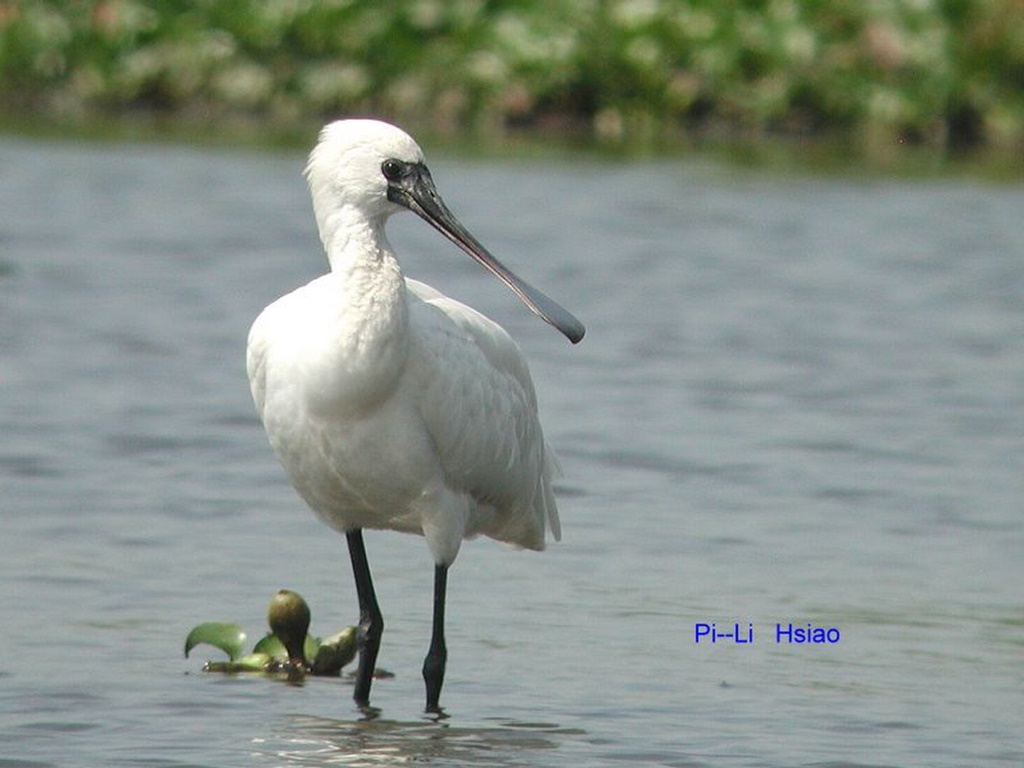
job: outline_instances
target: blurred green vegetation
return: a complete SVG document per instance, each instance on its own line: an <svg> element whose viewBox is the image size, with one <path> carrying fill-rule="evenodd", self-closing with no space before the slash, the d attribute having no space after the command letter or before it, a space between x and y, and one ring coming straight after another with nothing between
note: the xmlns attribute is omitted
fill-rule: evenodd
<svg viewBox="0 0 1024 768"><path fill-rule="evenodd" d="M606 142L665 142L687 137L835 136L864 147L914 143L944 150L986 147L1019 152L1024 146L1024 0L428 0L0 0L0 109L11 119L72 123L113 116L156 115L208 125L234 121L281 127L304 125L347 114L377 114L419 130L487 135L522 129L551 134L593 137Z"/></svg>

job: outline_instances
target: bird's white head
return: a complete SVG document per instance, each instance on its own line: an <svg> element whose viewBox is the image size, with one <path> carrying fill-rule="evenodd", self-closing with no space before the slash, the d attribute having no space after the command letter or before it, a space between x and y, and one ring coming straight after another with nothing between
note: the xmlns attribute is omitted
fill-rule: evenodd
<svg viewBox="0 0 1024 768"><path fill-rule="evenodd" d="M321 237L330 253L332 240L340 230L369 226L375 237L381 237L384 222L390 215L404 208L414 212L504 282L533 312L558 329L575 344L585 333L583 326L574 316L544 294L526 283L505 267L479 243L449 210L437 192L424 160L423 152L412 138L395 126L380 121L365 119L347 119L328 124L321 132L319 141L310 156L306 172Z"/></svg>
<svg viewBox="0 0 1024 768"><path fill-rule="evenodd" d="M380 121L367 119L349 119L332 122L324 127L311 154L305 171L318 223L323 235L329 230L328 221L334 215L348 208L354 213L371 220L385 217L401 209L388 199L388 179L383 175L382 166L388 160L415 165L424 163L423 152L413 139L397 127Z"/></svg>

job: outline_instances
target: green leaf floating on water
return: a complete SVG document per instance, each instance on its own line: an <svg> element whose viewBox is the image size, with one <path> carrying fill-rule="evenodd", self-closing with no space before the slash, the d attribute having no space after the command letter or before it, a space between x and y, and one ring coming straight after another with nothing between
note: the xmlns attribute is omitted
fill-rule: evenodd
<svg viewBox="0 0 1024 768"><path fill-rule="evenodd" d="M307 635L304 646L304 655L313 675L338 675L341 668L353 660L357 651L357 628L349 627L322 640ZM262 654L276 661L287 660L288 654L281 640L274 633L269 633L258 641L253 651L253 655Z"/></svg>
<svg viewBox="0 0 1024 768"><path fill-rule="evenodd" d="M307 658L311 660L311 668L314 675L328 675L339 674L342 667L354 659L357 651L357 627L348 627L342 631L323 639L316 654Z"/></svg>
<svg viewBox="0 0 1024 768"><path fill-rule="evenodd" d="M244 672L262 672L267 671L269 665L274 661L272 657L265 653L253 652L242 657L228 661L214 662L207 662L204 669L210 672L225 672L229 673Z"/></svg>
<svg viewBox="0 0 1024 768"><path fill-rule="evenodd" d="M269 633L257 642L253 650L254 653L263 653L277 659L288 659L288 653L283 643L275 633ZM315 658L320 647L320 640L308 634L304 641L304 653L307 663Z"/></svg>
<svg viewBox="0 0 1024 768"><path fill-rule="evenodd" d="M206 644L211 645L225 652L231 661L238 659L244 651L246 635L243 629L237 624L225 622L207 622L194 627L187 636L185 643L185 656L187 657L192 649L199 644Z"/></svg>

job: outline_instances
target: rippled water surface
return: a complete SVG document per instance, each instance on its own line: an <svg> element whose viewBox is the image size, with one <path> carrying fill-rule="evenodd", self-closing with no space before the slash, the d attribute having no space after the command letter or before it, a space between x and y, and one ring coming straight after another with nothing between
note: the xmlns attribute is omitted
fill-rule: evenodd
<svg viewBox="0 0 1024 768"><path fill-rule="evenodd" d="M182 658L184 634L201 620L233 620L262 635L266 601L282 585L303 592L313 608L313 631L325 635L357 619L345 541L319 524L291 491L253 413L242 361L248 325L266 303L325 269L300 172L305 158L150 146L114 147L2 140L0 155L0 766L613 765L740 766L1021 765L1024 755L1024 185L762 177L686 161L650 165L434 161L434 176L450 205L493 251L588 322L588 338L576 349L530 315L506 290L411 215L393 221L392 238L408 272L483 310L514 332L531 361L548 435L566 468L559 494L565 539L542 554L517 552L485 540L467 543L450 575L446 720L424 717L419 669L429 634L432 563L422 539L386 533L366 534L387 628L379 664L396 673L373 689L379 717L363 719L345 679L316 679L299 686L260 677L203 674L209 647ZM776 624L836 628L839 642L815 646L777 643ZM698 624L753 642L694 640Z"/></svg>

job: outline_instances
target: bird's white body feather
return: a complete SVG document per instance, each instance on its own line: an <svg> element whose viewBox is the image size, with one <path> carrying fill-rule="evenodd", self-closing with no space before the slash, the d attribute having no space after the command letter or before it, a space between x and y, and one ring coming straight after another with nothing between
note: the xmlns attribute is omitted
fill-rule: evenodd
<svg viewBox="0 0 1024 768"><path fill-rule="evenodd" d="M522 351L501 327L478 312L417 281L405 279L382 231L390 209L376 211L332 198L339 190L317 176L315 152L308 172L321 232L331 265L331 272L273 302L259 315L249 334L247 365L253 396L271 443L298 492L319 517L340 532L359 528L396 530L424 534L437 563L452 563L464 537L482 534L526 548L543 549L546 529L559 538L559 522L551 484L557 464L542 435L533 385Z"/></svg>

